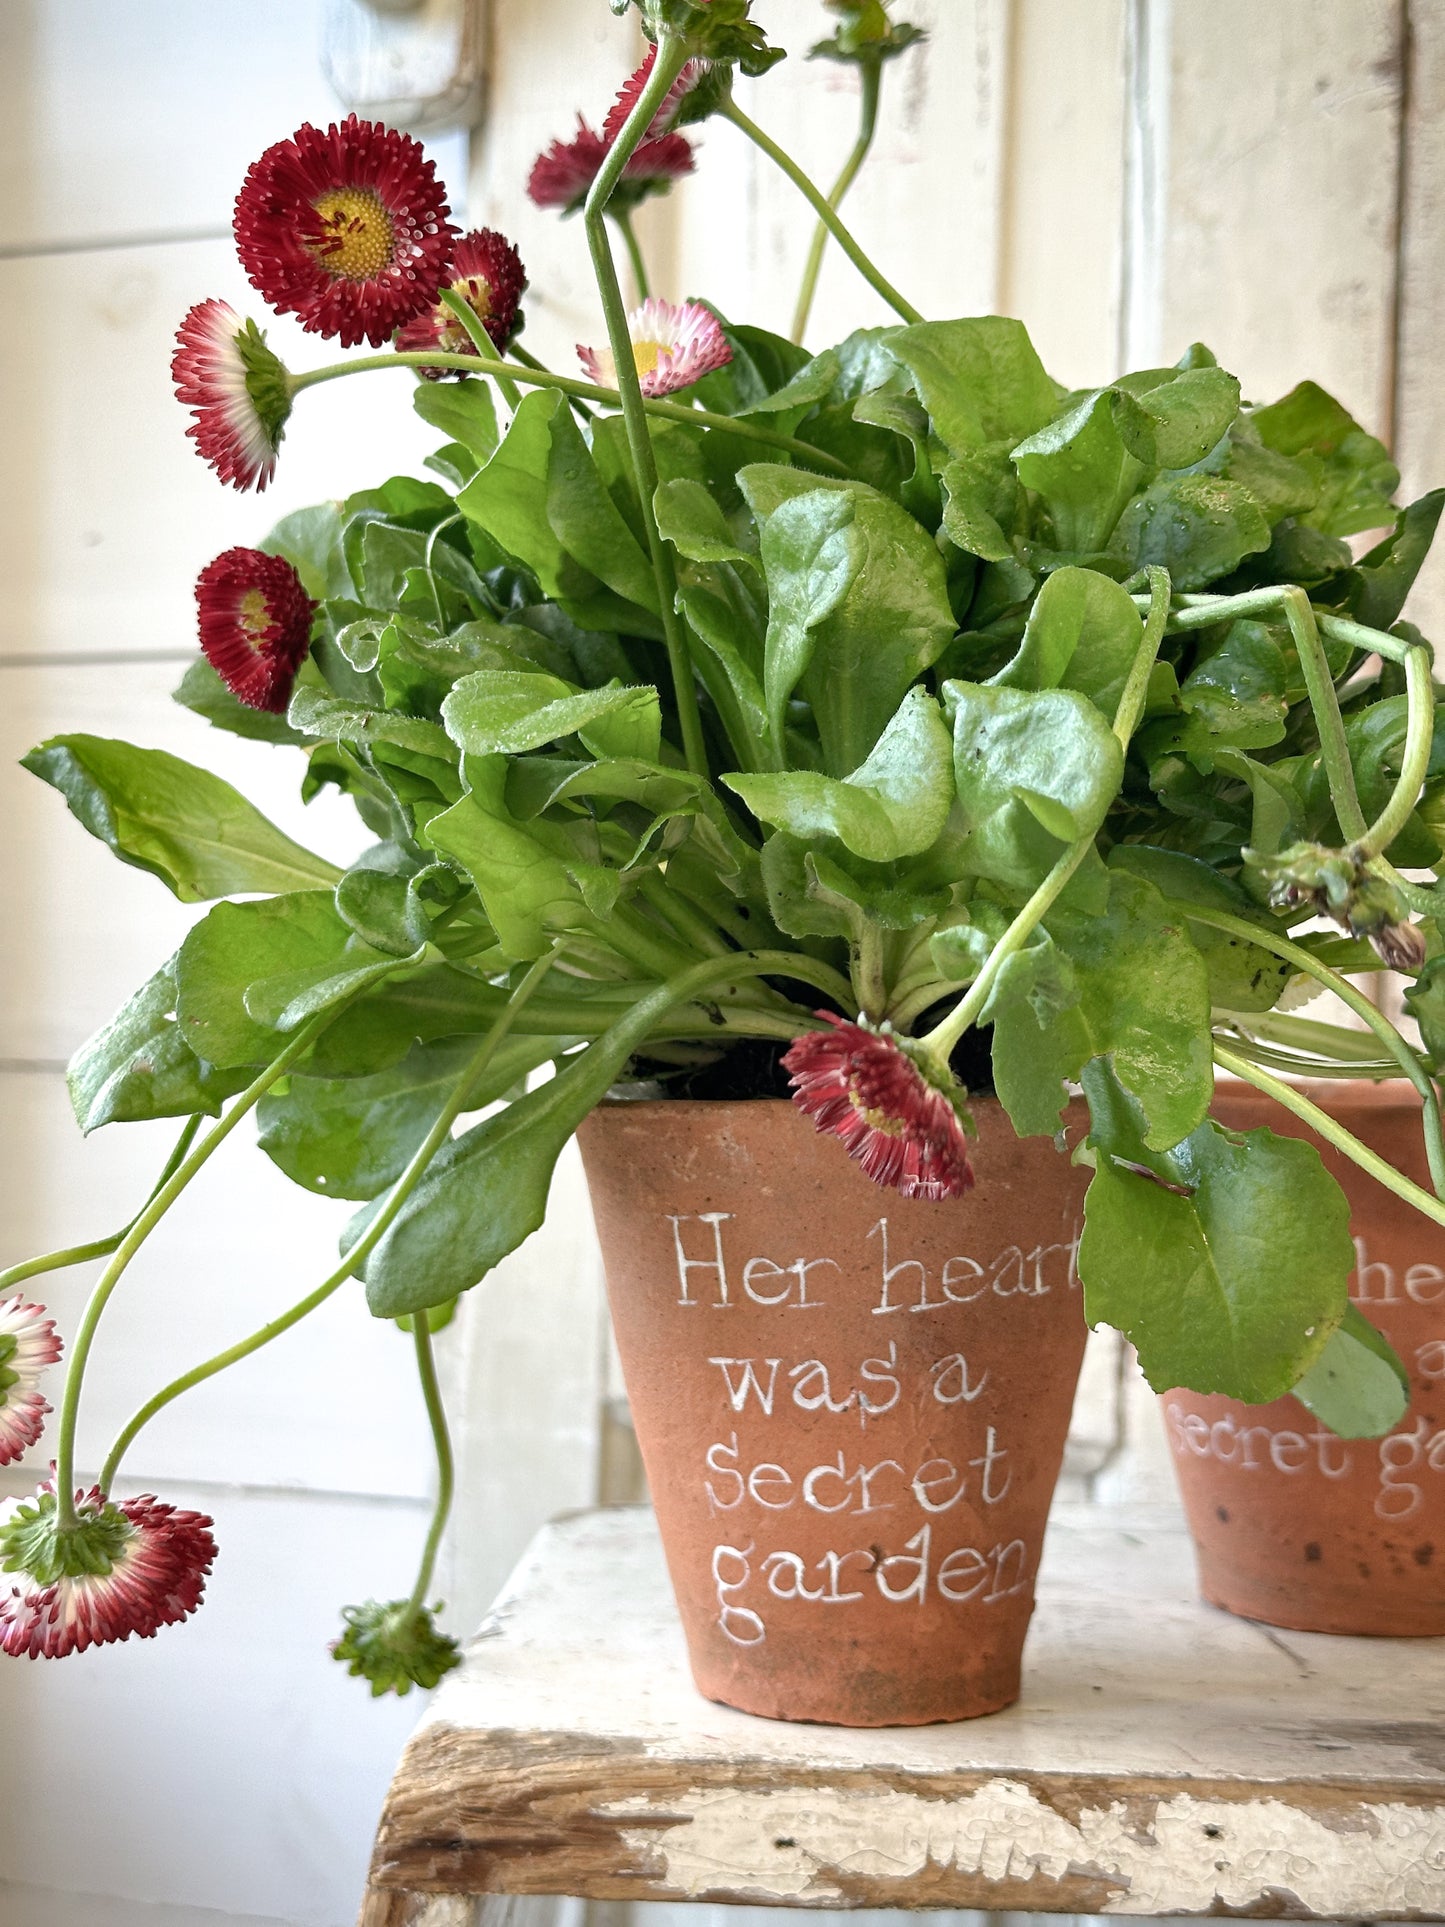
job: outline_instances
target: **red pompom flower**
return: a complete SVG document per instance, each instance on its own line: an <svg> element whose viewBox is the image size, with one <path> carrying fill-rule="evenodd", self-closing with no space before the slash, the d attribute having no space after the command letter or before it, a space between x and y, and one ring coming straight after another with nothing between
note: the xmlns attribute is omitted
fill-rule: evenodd
<svg viewBox="0 0 1445 1927"><path fill-rule="evenodd" d="M253 321L241 319L223 300L210 299L192 306L178 330L171 370L179 401L193 411L194 421L187 431L204 459L223 481L239 489L264 489L274 473L278 451L292 403L290 379L284 364L265 346L265 338Z"/></svg>
<svg viewBox="0 0 1445 1927"><path fill-rule="evenodd" d="M115 1504L96 1487L76 1495L78 1517L73 1527L60 1524L54 1487L47 1482L32 1499L0 1506L0 1570L23 1575L21 1584L0 1595L0 1651L13 1657L52 1658L134 1636L150 1638L162 1627L183 1620L198 1608L217 1551L210 1517L165 1505L149 1494Z"/></svg>
<svg viewBox="0 0 1445 1927"><path fill-rule="evenodd" d="M588 125L579 113L577 134L568 143L557 139L535 160L526 189L534 204L572 214L581 208L611 145ZM629 158L608 207L628 211L649 194L665 190L696 167L692 144L680 133L671 132L642 142Z"/></svg>
<svg viewBox="0 0 1445 1927"><path fill-rule="evenodd" d="M254 549L235 547L218 556L201 573L195 586L202 652L232 693L249 708L284 713L297 673L308 652L311 622L315 607L290 562Z"/></svg>
<svg viewBox="0 0 1445 1927"><path fill-rule="evenodd" d="M707 75L708 68L702 61L694 59L686 63L664 97L647 130L646 140L657 139L676 127L686 101ZM603 139L609 148L616 139L637 105L655 64L657 50L655 45L650 47L641 64L624 83L604 120Z"/></svg>
<svg viewBox="0 0 1445 1927"><path fill-rule="evenodd" d="M517 248L497 230L480 229L467 234L457 245L449 277L451 289L467 303L499 351L505 350L517 327L520 298L528 282ZM458 318L440 302L403 325L395 339L396 350L414 353L436 348L449 353L477 355L477 350ZM461 370L423 367L420 371L427 378L438 379Z"/></svg>
<svg viewBox="0 0 1445 1927"><path fill-rule="evenodd" d="M241 262L253 284L277 312L294 312L307 330L338 338L345 347L366 340L380 346L398 326L434 302L450 264L456 233L434 166L412 137L352 115L324 131L304 124L291 139L274 144L251 166L235 204L234 231Z"/></svg>
<svg viewBox="0 0 1445 1927"><path fill-rule="evenodd" d="M837 1136L874 1182L897 1189L903 1197L938 1200L960 1196L974 1183L959 1107L952 1093L934 1083L903 1040L820 1011L833 1029L798 1037L781 1060L793 1084L793 1102L814 1120L816 1130Z"/></svg>
<svg viewBox="0 0 1445 1927"><path fill-rule="evenodd" d="M671 304L651 296L628 316L629 333L642 393L648 397L661 397L690 385L731 360L731 350L716 316L696 302ZM609 349L594 349L578 343L578 355L590 379L609 386L616 386L616 362Z"/></svg>
<svg viewBox="0 0 1445 1927"><path fill-rule="evenodd" d="M41 1373L60 1359L61 1343L43 1306L28 1303L19 1294L0 1303L0 1467L14 1462L40 1438L45 1416L52 1409L37 1390Z"/></svg>

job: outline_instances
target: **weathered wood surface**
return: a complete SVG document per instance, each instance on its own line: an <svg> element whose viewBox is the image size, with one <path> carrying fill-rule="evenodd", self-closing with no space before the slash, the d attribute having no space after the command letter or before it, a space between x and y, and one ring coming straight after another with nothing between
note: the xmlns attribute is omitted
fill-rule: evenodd
<svg viewBox="0 0 1445 1927"><path fill-rule="evenodd" d="M1445 1919L1445 1642L1363 1641L1277 1633L1199 1604L1185 1533L1162 1513L1069 1510L1051 1525L1020 1705L986 1720L941 1727L863 1732L760 1721L702 1700L691 1687L650 1513L630 1508L576 1515L545 1530L405 1751L383 1813L360 1927L467 1927L482 1914L461 1896L564 1893L594 1898L1161 1914L1251 1913L1313 1918Z"/></svg>

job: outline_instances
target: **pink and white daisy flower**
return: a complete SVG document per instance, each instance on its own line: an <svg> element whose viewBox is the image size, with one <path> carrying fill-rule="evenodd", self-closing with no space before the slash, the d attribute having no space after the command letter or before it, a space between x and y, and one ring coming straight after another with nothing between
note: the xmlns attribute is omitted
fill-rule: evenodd
<svg viewBox="0 0 1445 1927"><path fill-rule="evenodd" d="M609 150L610 141L598 135L579 114L577 134L569 141L556 140L535 160L527 182L527 193L536 205L570 214L580 210ZM681 133L671 132L643 141L626 161L622 177L608 205L613 210L628 211L651 193L664 191L695 168L695 155L691 143Z"/></svg>
<svg viewBox="0 0 1445 1927"><path fill-rule="evenodd" d="M798 1037L781 1060L793 1084L793 1102L814 1121L817 1131L836 1135L875 1183L897 1189L903 1197L939 1200L960 1196L974 1184L957 1098L934 1082L904 1039L820 1011L833 1029Z"/></svg>
<svg viewBox="0 0 1445 1927"><path fill-rule="evenodd" d="M33 1498L0 1506L0 1570L21 1575L21 1583L0 1596L0 1651L13 1657L54 1658L135 1636L149 1639L162 1627L185 1619L198 1608L217 1551L210 1517L165 1505L150 1494L117 1503L106 1499L97 1487L76 1494L77 1520L73 1527L60 1524L54 1487L47 1482Z"/></svg>
<svg viewBox="0 0 1445 1927"><path fill-rule="evenodd" d="M643 395L654 399L689 386L731 360L731 351L717 318L697 302L672 304L651 296L628 316L629 335ZM606 386L616 386L616 363L609 349L594 349L578 343L578 354L589 378Z"/></svg>
<svg viewBox="0 0 1445 1927"><path fill-rule="evenodd" d="M264 489L273 475L291 404L290 378L282 362L265 346L265 337L251 319L243 320L221 299L209 299L192 306L178 330L171 370L178 398L196 417L187 431L201 455L223 481L238 489Z"/></svg>
<svg viewBox="0 0 1445 1927"><path fill-rule="evenodd" d="M516 247L502 234L489 228L469 232L457 245L450 273L450 289L467 303L498 350L505 350L517 328L520 299L528 280ZM404 324L395 337L394 347L401 352L421 352L433 347L449 353L476 355L478 351L458 318L440 303ZM463 373L458 369L423 367L419 372L430 380Z"/></svg>
<svg viewBox="0 0 1445 1927"><path fill-rule="evenodd" d="M308 654L311 624L316 605L307 594L294 567L283 558L239 546L220 554L201 573L195 586L202 652L230 691L246 706L279 714L285 712L297 672Z"/></svg>
<svg viewBox="0 0 1445 1927"><path fill-rule="evenodd" d="M28 1303L19 1295L0 1302L0 1467L17 1461L40 1438L45 1416L52 1410L37 1389L42 1372L60 1359L62 1347L53 1323L42 1306Z"/></svg>
<svg viewBox="0 0 1445 1927"><path fill-rule="evenodd" d="M241 262L253 284L277 312L295 312L306 330L338 338L345 347L366 340L379 347L398 326L434 302L450 265L456 234L434 165L412 137L353 115L324 131L305 123L291 139L275 143L251 166L235 204L234 231Z"/></svg>

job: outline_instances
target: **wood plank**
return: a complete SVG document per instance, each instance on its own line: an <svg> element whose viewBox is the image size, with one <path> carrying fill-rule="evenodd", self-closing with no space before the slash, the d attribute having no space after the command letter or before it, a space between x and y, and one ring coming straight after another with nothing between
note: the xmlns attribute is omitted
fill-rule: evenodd
<svg viewBox="0 0 1445 1927"><path fill-rule="evenodd" d="M1407 499L1445 481L1445 348L1439 321L1445 309L1445 14L1436 6L1411 7L1411 51L1399 273L1399 358L1396 372L1395 445ZM1445 546L1442 542L1428 560L1411 598L1409 613L1437 643L1445 642Z"/></svg>
<svg viewBox="0 0 1445 1927"><path fill-rule="evenodd" d="M976 1907L1119 1914L1286 1912L1295 1917L1445 1916L1445 1651L1440 1643L1280 1637L1196 1601L1189 1541L1171 1514L1055 1512L1020 1704L988 1719L934 1727L862 1731L757 1720L701 1700L691 1686L650 1514L627 1508L561 1521L542 1536L409 1744L393 1781L377 1838L363 1927L393 1918L394 1894L573 1893L597 1897L828 1906Z"/></svg>
<svg viewBox="0 0 1445 1927"><path fill-rule="evenodd" d="M1269 401L1308 375L1336 394L1371 429L1388 431L1393 353L1396 194L1402 105L1401 10L1396 0L1278 0L1264 8L1249 0L1180 0L1172 9L1148 8L1151 32L1169 31L1167 102L1156 103L1160 163L1165 169L1160 302L1155 343L1142 351L1171 362L1192 339L1203 339L1242 380L1247 398Z"/></svg>

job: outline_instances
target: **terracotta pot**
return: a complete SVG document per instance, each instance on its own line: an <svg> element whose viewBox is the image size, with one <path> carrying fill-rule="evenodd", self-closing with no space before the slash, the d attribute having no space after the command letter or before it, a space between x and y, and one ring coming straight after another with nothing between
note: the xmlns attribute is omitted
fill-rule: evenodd
<svg viewBox="0 0 1445 1927"><path fill-rule="evenodd" d="M991 1713L1014 1700L1044 1525L1058 1474L1085 1337L1076 1264L1085 1177L1046 1140L1018 1141L996 1101L979 1102L978 1187L965 1200L910 1203L875 1185L788 1102L624 1102L601 1107L580 1131L628 1392L697 1683L705 1696L765 1717L867 1726L928 1723ZM1075 1141L1085 1125L1081 1106L1067 1120Z"/></svg>
<svg viewBox="0 0 1445 1927"><path fill-rule="evenodd" d="M1231 1128L1268 1127L1313 1142L1350 1199L1357 1260L1350 1293L1369 1318L1387 1335L1411 1372L1412 1401L1401 1425L1385 1439L1339 1440L1292 1397L1259 1406L1172 1390L1161 1401L1173 1459L1196 1545L1202 1596L1232 1612L1287 1628L1346 1634L1445 1635L1445 1234L1262 1094L1243 1086L1217 1095L1212 1115ZM1418 1096L1407 1084L1310 1084L1309 1095L1405 1174L1429 1189Z"/></svg>

